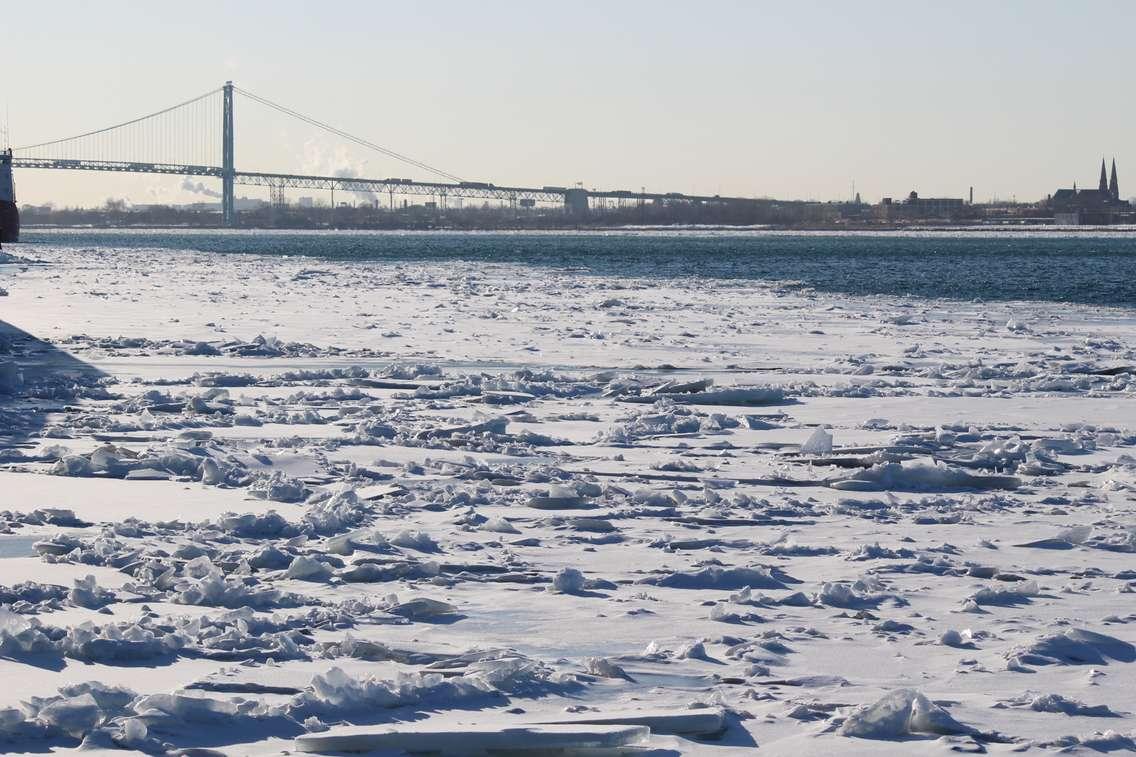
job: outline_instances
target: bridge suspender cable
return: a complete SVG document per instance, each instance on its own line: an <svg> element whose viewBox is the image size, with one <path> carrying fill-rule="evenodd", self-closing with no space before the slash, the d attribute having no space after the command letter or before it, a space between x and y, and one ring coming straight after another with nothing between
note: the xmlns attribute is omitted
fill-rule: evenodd
<svg viewBox="0 0 1136 757"><path fill-rule="evenodd" d="M349 141L405 163L422 169L449 180L460 183L462 179L457 176L386 148L327 124L261 97L241 88L234 88L243 95L257 102Z"/></svg>
<svg viewBox="0 0 1136 757"><path fill-rule="evenodd" d="M50 146L104 133L127 126L133 125L151 118L157 117L191 104L198 102L219 93L221 89L217 88L191 99L152 113L124 122L86 133L64 138L16 148L13 150L18 152Z"/></svg>
<svg viewBox="0 0 1136 757"><path fill-rule="evenodd" d="M340 129L243 89L232 87L249 99L343 139L448 180L458 183L463 182L461 177L344 131ZM217 88L209 91L199 96L146 115L96 130L64 138L47 141L15 148L17 153L46 148L108 133L149 120L209 99L223 92L225 88Z"/></svg>

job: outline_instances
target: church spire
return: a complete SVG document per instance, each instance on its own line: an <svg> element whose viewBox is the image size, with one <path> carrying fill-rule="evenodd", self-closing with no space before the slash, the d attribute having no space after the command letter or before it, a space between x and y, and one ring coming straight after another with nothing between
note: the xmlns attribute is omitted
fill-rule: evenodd
<svg viewBox="0 0 1136 757"><path fill-rule="evenodd" d="M1102 157L1099 185L1098 189L1103 195L1109 191L1105 159Z"/></svg>
<svg viewBox="0 0 1136 757"><path fill-rule="evenodd" d="M1115 201L1119 201L1120 197L1116 165L1115 157L1112 161L1111 172L1111 176L1109 186L1109 191L1111 198Z"/></svg>

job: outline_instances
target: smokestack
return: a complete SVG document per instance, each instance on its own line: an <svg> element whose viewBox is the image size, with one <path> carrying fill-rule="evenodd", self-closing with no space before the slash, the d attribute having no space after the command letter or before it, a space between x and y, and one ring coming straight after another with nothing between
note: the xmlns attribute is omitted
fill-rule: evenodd
<svg viewBox="0 0 1136 757"><path fill-rule="evenodd" d="M969 204L972 205L974 204L974 190L972 185L969 189Z"/></svg>

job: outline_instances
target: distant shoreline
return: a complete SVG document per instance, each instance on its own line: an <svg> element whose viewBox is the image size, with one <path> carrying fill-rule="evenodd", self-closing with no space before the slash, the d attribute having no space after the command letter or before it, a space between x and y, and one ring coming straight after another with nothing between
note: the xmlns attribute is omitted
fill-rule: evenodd
<svg viewBox="0 0 1136 757"><path fill-rule="evenodd" d="M289 227L269 226L238 226L234 228L215 225L104 224L24 224L24 232L69 230L82 231L188 231L203 232L268 231L280 233L331 232L366 232L509 233L630 232L646 231L659 232L701 231L706 232L775 232L874 233L884 234L899 233L1036 233L1074 234L1129 233L1136 232L1136 225L1101 225L1058 226L1051 224L968 224L962 225L916 224L894 225L706 225L677 224L673 225L572 225L531 227L511 226L460 227L407 225L380 228L347 226L336 227L316 226Z"/></svg>

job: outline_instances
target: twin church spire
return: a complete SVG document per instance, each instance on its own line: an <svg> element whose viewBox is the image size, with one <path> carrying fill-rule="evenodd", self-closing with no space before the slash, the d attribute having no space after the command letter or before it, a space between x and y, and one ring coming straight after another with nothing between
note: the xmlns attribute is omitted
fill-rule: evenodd
<svg viewBox="0 0 1136 757"><path fill-rule="evenodd" d="M1101 169L1098 189L1103 194L1108 194L1112 200L1116 201L1120 200L1116 164L1115 159L1113 159L1111 169L1111 178L1107 176L1105 159L1102 157Z"/></svg>

